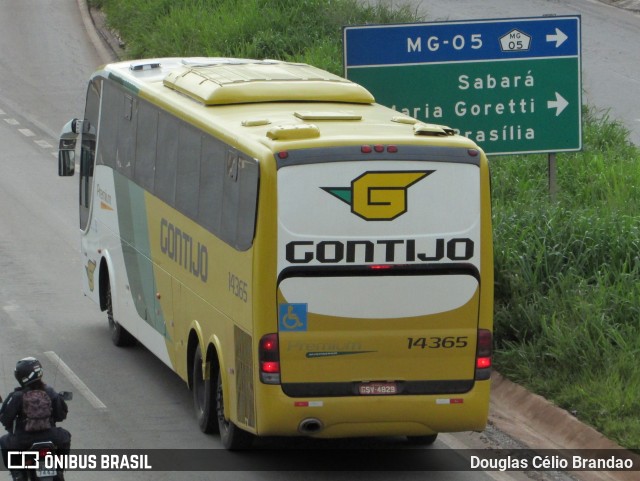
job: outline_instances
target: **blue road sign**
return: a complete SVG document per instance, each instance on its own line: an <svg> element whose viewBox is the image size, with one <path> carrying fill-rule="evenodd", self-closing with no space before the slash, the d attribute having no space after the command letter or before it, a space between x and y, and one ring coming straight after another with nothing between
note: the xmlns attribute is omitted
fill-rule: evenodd
<svg viewBox="0 0 640 481"><path fill-rule="evenodd" d="M448 125L476 142L489 154L506 154L579 150L582 145L581 112L581 46L580 15L544 17L344 27L345 77L363 85L373 93L377 101L424 122Z"/></svg>
<svg viewBox="0 0 640 481"><path fill-rule="evenodd" d="M490 60L503 60L573 56L579 55L579 16L567 17L545 17L521 19L504 19L457 22L346 27L344 31L345 67L393 65Z"/></svg>

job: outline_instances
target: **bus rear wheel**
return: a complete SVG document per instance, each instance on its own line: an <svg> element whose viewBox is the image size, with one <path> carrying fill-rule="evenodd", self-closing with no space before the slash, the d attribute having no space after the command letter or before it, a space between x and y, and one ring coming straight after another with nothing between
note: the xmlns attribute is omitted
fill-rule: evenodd
<svg viewBox="0 0 640 481"><path fill-rule="evenodd" d="M229 450L239 450L251 448L254 439L254 435L238 427L230 420L226 419L224 408L224 395L221 374L219 370L217 379L216 396L216 406L218 423L221 441L223 447Z"/></svg>
<svg viewBox="0 0 640 481"><path fill-rule="evenodd" d="M194 407L200 430L205 433L215 433L218 428L218 423L215 402L215 385L209 376L205 379L203 368L203 357L199 344L195 352L193 363L192 377L193 381L193 393Z"/></svg>
<svg viewBox="0 0 640 481"><path fill-rule="evenodd" d="M107 278L106 297L106 309L110 332L111 334L111 339L114 345L120 347L126 347L135 345L136 339L114 319L112 299L110 285Z"/></svg>

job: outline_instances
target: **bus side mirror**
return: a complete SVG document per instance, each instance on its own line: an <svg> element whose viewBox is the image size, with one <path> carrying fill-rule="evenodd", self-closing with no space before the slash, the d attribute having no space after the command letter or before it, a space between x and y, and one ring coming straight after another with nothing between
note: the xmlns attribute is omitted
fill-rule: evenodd
<svg viewBox="0 0 640 481"><path fill-rule="evenodd" d="M75 168L75 140L60 140L60 147L58 155L58 176L73 176Z"/></svg>
<svg viewBox="0 0 640 481"><path fill-rule="evenodd" d="M73 176L75 168L75 157L78 123L78 119L73 119L66 124L62 130L60 137L58 157L58 176Z"/></svg>

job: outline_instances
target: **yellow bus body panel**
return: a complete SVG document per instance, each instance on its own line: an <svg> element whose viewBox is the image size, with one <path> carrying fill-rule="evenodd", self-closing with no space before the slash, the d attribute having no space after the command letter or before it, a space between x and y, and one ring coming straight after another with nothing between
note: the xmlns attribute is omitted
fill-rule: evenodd
<svg viewBox="0 0 640 481"><path fill-rule="evenodd" d="M367 91L344 80L332 91L330 78L288 83L287 76L299 68L286 63L284 77L270 82L252 78L243 83L216 82L217 68L207 67L205 86L196 81L198 65L183 66L188 59L158 59L110 64L93 77L116 84L132 102L134 115L143 102L206 138L214 139L237 157L238 166L226 158L226 176L246 160L256 163L259 170L254 234L251 243L240 250L140 185L129 188L143 192L143 205L130 207L145 221L150 252L137 255L151 265L156 314L165 324L155 328L163 339L169 366L186 382L190 379L194 336L204 353L214 353L222 370L226 412L234 424L257 435L300 435L299 424L307 418L318 419L323 428L313 436L332 437L391 435L421 436L433 433L484 429L488 417L490 381L474 378L478 329L493 329L493 254L488 160L471 140L454 134L446 127L424 126L376 103ZM346 292L356 291L357 277L372 265L391 265L400 270L435 267L466 280L465 295L451 301L433 300L440 307L419 315L409 305L398 305L399 315L377 315L364 298L354 298L353 306L364 306L362 315L352 312L346 294L336 309L314 290L316 274L353 279L344 283ZM325 394L326 384L357 385L369 382L414 383L458 383L457 392L387 395ZM275 332L279 337L281 386L261 382L258 354L261 337ZM283 325L281 311L304 304L305 328ZM393 275L383 273L375 287L380 293L393 284ZM430 339L447 339L445 348L430 349L427 345ZM459 173L466 184L460 189L455 181ZM156 65L162 66L136 70L135 65ZM360 270L351 276L342 272L355 267ZM412 227L411 214L419 220L415 231ZM296 91L287 102L286 88ZM326 226L330 232L317 231L316 225ZM377 201L367 193L386 196ZM297 394L287 395L288 384ZM353 248L356 260L348 258Z"/></svg>

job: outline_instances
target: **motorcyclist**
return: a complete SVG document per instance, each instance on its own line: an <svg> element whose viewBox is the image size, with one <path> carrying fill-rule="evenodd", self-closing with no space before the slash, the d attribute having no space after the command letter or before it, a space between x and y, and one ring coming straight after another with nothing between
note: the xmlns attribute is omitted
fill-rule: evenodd
<svg viewBox="0 0 640 481"><path fill-rule="evenodd" d="M63 398L51 387L42 382L43 370L41 363L35 357L27 357L17 362L14 374L20 386L10 393L4 401L0 409L0 422L9 433L0 438L0 446L4 463L8 470L8 451L19 450L27 450L35 441L51 441L56 445L58 454L67 454L70 449L71 436L68 431L60 427L55 426L55 422L63 421L67 417L68 407ZM33 431L26 430L27 419L23 409L23 398L26 392L40 390L45 392L51 400L51 423L48 429ZM10 470L13 480L25 480L24 472L16 470Z"/></svg>

